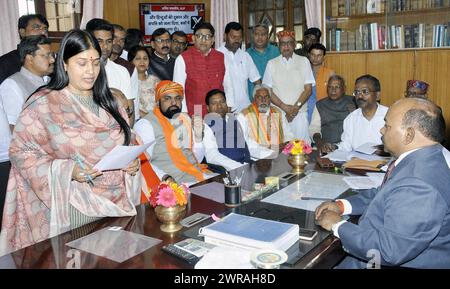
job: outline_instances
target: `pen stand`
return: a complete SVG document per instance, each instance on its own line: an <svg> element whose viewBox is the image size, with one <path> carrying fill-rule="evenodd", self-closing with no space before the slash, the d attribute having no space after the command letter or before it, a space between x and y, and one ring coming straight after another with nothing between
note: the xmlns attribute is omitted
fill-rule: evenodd
<svg viewBox="0 0 450 289"><path fill-rule="evenodd" d="M226 185L225 183L225 190L224 188L225 194L225 205L229 207L235 207L239 205L241 201L241 187L237 185Z"/></svg>

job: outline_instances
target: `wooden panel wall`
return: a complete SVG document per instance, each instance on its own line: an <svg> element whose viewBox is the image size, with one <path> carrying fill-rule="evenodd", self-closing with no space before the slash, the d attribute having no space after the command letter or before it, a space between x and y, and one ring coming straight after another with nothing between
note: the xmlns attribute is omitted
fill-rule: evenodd
<svg viewBox="0 0 450 289"><path fill-rule="evenodd" d="M185 0L181 1L173 0L149 0L145 1L141 0L104 0L104 18L112 23L118 24L122 25L125 29L130 28L140 28L139 19L139 3L181 3L185 4L194 3L205 3L205 8L206 18L208 22L210 18L211 6L211 0Z"/></svg>
<svg viewBox="0 0 450 289"><path fill-rule="evenodd" d="M375 76L381 81L381 103L388 106L403 97L406 86L407 79L420 79L430 83L430 88L428 92L429 98L442 108L447 126L447 138L450 142L450 49L446 48L441 49L406 50L392 51L328 53L326 56L326 66L331 68L338 74L345 78L347 85L347 94L351 94L354 88L354 82L357 77L367 73Z"/></svg>

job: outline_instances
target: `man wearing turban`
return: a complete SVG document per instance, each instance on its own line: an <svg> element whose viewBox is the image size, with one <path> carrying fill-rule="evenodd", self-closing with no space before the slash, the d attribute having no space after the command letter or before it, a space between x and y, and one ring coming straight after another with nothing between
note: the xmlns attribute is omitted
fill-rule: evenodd
<svg viewBox="0 0 450 289"><path fill-rule="evenodd" d="M263 84L272 89L272 94L271 99L272 103L281 109L286 116L291 130L296 138L302 139L310 144L310 138L308 132L307 107L306 104L312 92L312 87L315 83L309 60L305 57L294 54L295 43L295 32L285 30L278 33L279 45L281 55L269 61L263 79Z"/></svg>
<svg viewBox="0 0 450 289"><path fill-rule="evenodd" d="M405 95L405 97L415 97L427 99L427 92L429 85L429 84L423 81L419 80L408 80Z"/></svg>
<svg viewBox="0 0 450 289"><path fill-rule="evenodd" d="M186 114L181 112L183 97L184 99L183 87L178 83L166 80L161 82L156 86L155 99L157 104L151 112L137 122L134 128L137 133L144 143L154 142L147 150L146 154L151 163L152 168L160 180L164 181L170 177L175 181L179 183L194 183L205 179L204 173L208 172L203 165L199 164L198 160L202 161L204 154L204 150L202 142L202 128L195 130L194 136L190 117Z"/></svg>

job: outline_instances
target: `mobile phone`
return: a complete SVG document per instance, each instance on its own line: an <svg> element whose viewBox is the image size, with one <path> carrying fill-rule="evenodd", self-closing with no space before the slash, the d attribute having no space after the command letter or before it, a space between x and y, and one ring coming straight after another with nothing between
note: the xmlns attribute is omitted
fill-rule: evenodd
<svg viewBox="0 0 450 289"><path fill-rule="evenodd" d="M307 229L303 228L300 228L299 231L299 235L300 239L310 241L314 239L317 235L319 233L315 230Z"/></svg>
<svg viewBox="0 0 450 289"><path fill-rule="evenodd" d="M295 176L293 173L286 172L288 173L284 173L280 175L279 176L280 179L285 181L290 179L291 178Z"/></svg>

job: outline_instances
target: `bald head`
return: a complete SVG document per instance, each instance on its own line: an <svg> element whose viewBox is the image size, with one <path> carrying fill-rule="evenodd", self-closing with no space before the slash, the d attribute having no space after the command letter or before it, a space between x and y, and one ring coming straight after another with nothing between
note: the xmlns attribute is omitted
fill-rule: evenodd
<svg viewBox="0 0 450 289"><path fill-rule="evenodd" d="M440 143L444 139L445 133L445 123L441 109L429 100L416 98L406 98L398 101L391 106L385 118L385 125L381 130L383 142L387 151L397 157L403 153L411 150Z"/></svg>
<svg viewBox="0 0 450 289"><path fill-rule="evenodd" d="M396 104L405 106L406 111L403 117L402 122L403 128L412 127L419 131L422 135L431 140L439 143L442 142L445 136L445 121L443 117L441 109L435 104L429 100L417 98L413 98L409 99L405 99L397 102Z"/></svg>

